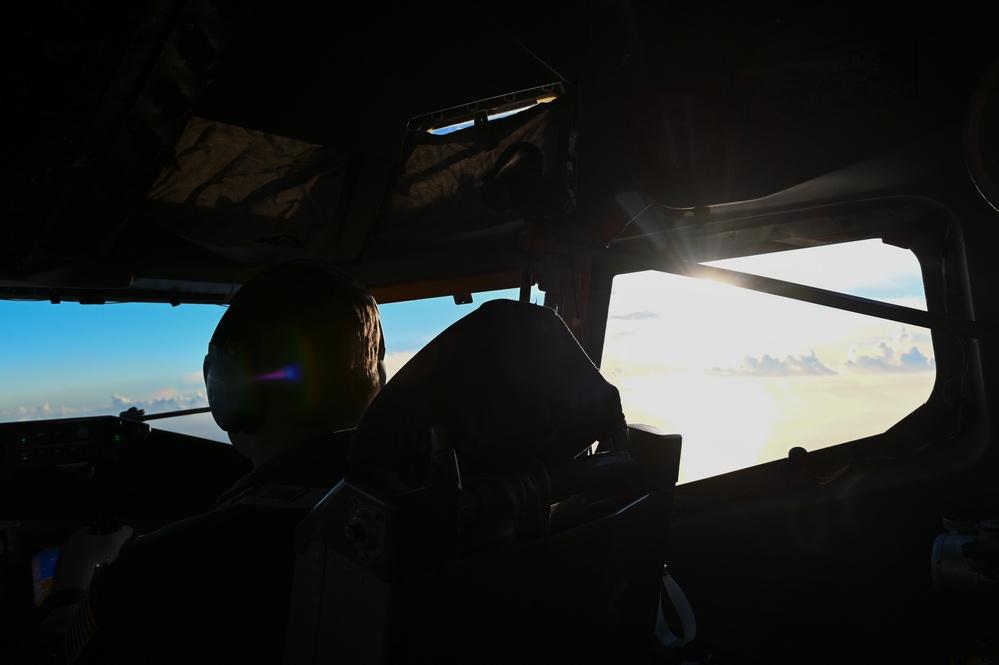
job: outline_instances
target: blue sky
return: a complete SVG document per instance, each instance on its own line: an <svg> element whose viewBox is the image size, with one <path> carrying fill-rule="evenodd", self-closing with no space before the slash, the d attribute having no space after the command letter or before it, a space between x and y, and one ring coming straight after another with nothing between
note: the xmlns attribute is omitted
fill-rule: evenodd
<svg viewBox="0 0 999 665"><path fill-rule="evenodd" d="M201 368L209 338L225 310L224 306L185 304L176 307L160 303L129 303L90 305L66 302L55 305L48 302L0 301L0 422L32 419L117 414L133 405L151 414L207 406ZM439 332L489 298L504 297L517 298L517 289L474 295L472 304L458 305L449 297L380 306L387 343L386 363L391 374ZM227 440L207 414L151 421L153 426ZM533 301L544 297L535 289Z"/></svg>

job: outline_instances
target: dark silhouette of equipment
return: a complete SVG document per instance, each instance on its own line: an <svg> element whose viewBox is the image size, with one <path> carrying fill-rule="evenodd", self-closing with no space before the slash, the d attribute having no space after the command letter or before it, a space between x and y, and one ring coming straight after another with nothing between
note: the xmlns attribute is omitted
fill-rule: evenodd
<svg viewBox="0 0 999 665"><path fill-rule="evenodd" d="M485 305L441 334L391 380L370 407L355 433L349 474L303 521L298 531L297 560L285 663L495 662L528 656L557 658L559 662L645 662L662 647L656 635L671 500L679 465L680 436L624 425L617 390L603 379L552 309L505 300Z"/></svg>

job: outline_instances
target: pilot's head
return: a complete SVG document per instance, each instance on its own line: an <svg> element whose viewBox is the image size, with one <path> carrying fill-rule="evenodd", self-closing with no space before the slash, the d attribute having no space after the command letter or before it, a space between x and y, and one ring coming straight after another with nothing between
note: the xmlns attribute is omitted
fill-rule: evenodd
<svg viewBox="0 0 999 665"><path fill-rule="evenodd" d="M380 363L385 354L377 302L360 283L323 261L307 259L274 266L254 276L236 293L213 334L204 363L204 375L212 413L220 427L227 431L235 444L239 436L277 434L290 439L353 427L377 392L383 379Z"/></svg>

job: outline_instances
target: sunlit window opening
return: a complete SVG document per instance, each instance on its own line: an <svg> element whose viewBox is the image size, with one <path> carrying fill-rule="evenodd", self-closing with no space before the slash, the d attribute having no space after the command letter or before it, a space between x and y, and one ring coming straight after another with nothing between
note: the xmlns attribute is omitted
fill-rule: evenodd
<svg viewBox="0 0 999 665"><path fill-rule="evenodd" d="M386 341L385 367L388 380L428 343L449 326L478 308L484 302L497 299L519 299L519 289L504 289L473 294L471 303L457 305L450 296L380 304L380 313ZM530 293L530 302L538 304L543 303L543 295L535 285Z"/></svg>
<svg viewBox="0 0 999 665"><path fill-rule="evenodd" d="M684 436L679 482L689 482L786 457L789 449L799 445L810 451L882 433L927 400L936 377L930 330L707 281L653 271L618 276L614 281L601 372L620 388L627 421L657 426ZM874 240L795 250L768 255L715 262L710 264L916 308L926 309L918 261L912 253Z"/></svg>
<svg viewBox="0 0 999 665"><path fill-rule="evenodd" d="M553 101L558 98L559 94L563 89L560 84L552 84L531 90L519 92L434 113L414 119L410 124L423 128L426 132L437 135L445 135L475 125L475 114L484 112L487 120L494 120L507 117Z"/></svg>
<svg viewBox="0 0 999 665"><path fill-rule="evenodd" d="M501 110L487 113L487 120L493 120L503 118L525 111L538 105L538 104L547 103L554 100L555 96L548 96L511 109ZM428 130L430 134L442 135L470 127L474 124L474 119L461 120L462 121Z"/></svg>
<svg viewBox="0 0 999 665"><path fill-rule="evenodd" d="M83 305L73 302L0 301L0 319L18 323L0 329L0 422L116 415L133 407L149 415L207 407L202 367L208 341L226 309L217 305L187 304L175 307L165 303L110 303L102 305ZM208 412L196 415L153 421L154 427L228 441Z"/></svg>
<svg viewBox="0 0 999 665"><path fill-rule="evenodd" d="M0 327L0 422L116 415L135 407L148 416L208 407L203 375L203 361L211 335L225 311L225 306L196 304L132 303L86 305L70 302L52 304L48 302L0 301L0 320L16 324ZM486 301L498 298L518 299L519 288L472 294L472 303L457 305L451 296L379 305L387 344L386 367L389 378L436 335ZM153 428L227 442L229 436L218 427L209 412L149 421ZM535 287L530 301L541 302L543 295Z"/></svg>

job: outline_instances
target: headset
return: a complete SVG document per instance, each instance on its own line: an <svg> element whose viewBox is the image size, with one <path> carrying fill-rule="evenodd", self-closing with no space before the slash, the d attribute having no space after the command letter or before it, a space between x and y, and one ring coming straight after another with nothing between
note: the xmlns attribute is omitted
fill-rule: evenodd
<svg viewBox="0 0 999 665"><path fill-rule="evenodd" d="M218 426L225 431L241 431L252 433L259 430L266 414L265 402L254 387L255 377L251 375L249 363L240 351L227 346L210 343L204 360L203 371L210 410ZM379 321L379 345L377 366L379 390L386 384L387 376L384 360L386 351L383 332Z"/></svg>
<svg viewBox="0 0 999 665"><path fill-rule="evenodd" d="M208 352L204 360L203 371L210 410L218 426L225 431L256 431L262 422L264 415L258 407L258 400L252 388L252 382L245 359L237 350L209 342Z"/></svg>
<svg viewBox="0 0 999 665"><path fill-rule="evenodd" d="M214 340L208 344L208 352L204 358L203 371L210 410L218 426L225 431L253 433L260 430L266 415L266 401L255 386L259 378L253 374L254 369L245 351L229 345L229 338L219 344ZM378 321L378 357L377 366L379 389L387 382L387 376L384 361L386 350L382 325Z"/></svg>

